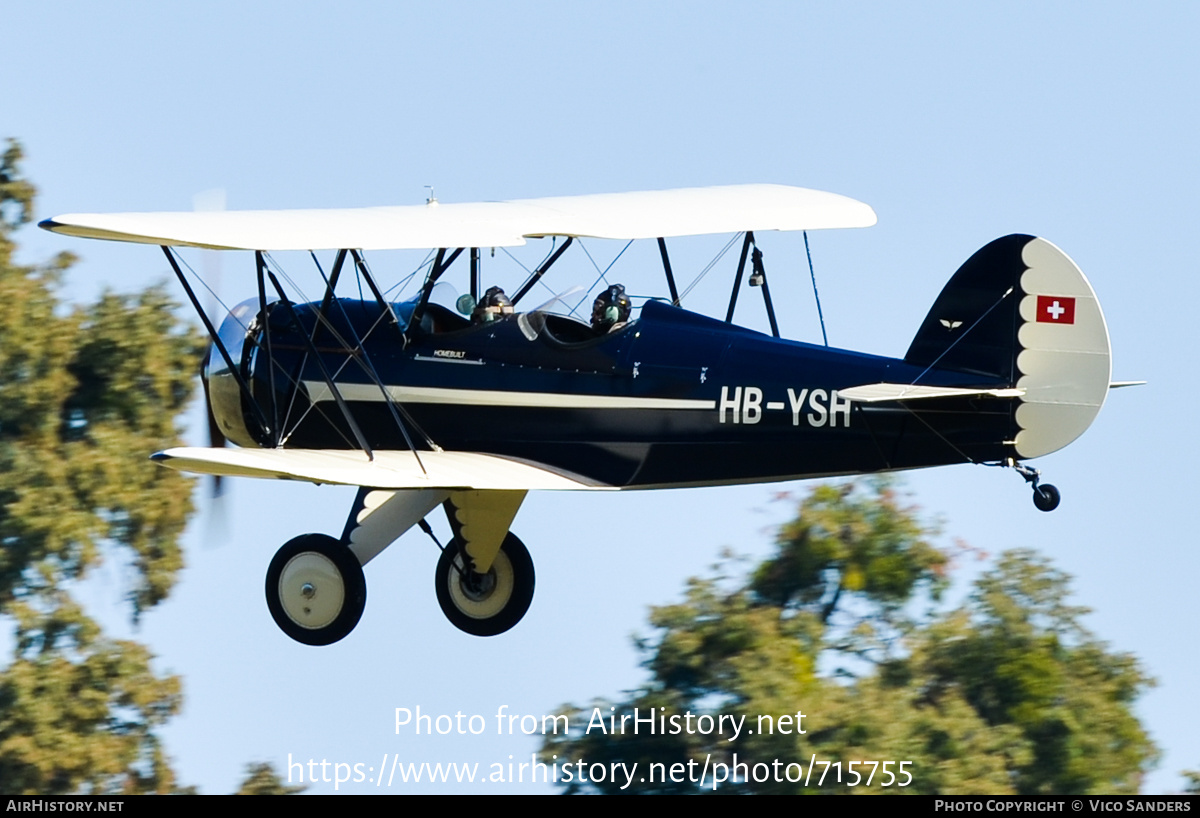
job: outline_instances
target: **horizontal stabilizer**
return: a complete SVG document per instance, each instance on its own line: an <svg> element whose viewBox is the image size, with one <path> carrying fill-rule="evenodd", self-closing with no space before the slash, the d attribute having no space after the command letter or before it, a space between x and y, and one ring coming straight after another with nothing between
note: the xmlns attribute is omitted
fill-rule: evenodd
<svg viewBox="0 0 1200 818"><path fill-rule="evenodd" d="M1134 381L1114 381L1110 382L1109 387L1111 389L1142 385L1146 385L1147 381L1141 380L1136 380Z"/></svg>
<svg viewBox="0 0 1200 818"><path fill-rule="evenodd" d="M837 390L837 396L862 403L976 396L988 396L1000 398L1021 397L1025 390L1016 388L1001 388L979 389L888 383L878 383Z"/></svg>
<svg viewBox="0 0 1200 818"><path fill-rule="evenodd" d="M156 453L151 459L180 471L211 475L298 480L321 484L339 484L391 489L565 490L608 489L612 487L572 474L530 462L474 452L420 452L420 463L411 451L376 451L372 461L360 450L251 449L182 447Z"/></svg>

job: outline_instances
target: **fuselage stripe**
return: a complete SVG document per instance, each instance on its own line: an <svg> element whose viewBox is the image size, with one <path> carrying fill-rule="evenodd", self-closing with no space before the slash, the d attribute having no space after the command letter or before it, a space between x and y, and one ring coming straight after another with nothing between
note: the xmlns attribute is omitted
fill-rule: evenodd
<svg viewBox="0 0 1200 818"><path fill-rule="evenodd" d="M617 396L495 390L458 389L435 387L387 386L388 395L397 403L423 403L550 408L657 409L715 410L716 400L707 400ZM347 402L384 402L383 392L376 385L338 383L338 389ZM303 381L312 402L331 401L334 397L326 384L319 381Z"/></svg>

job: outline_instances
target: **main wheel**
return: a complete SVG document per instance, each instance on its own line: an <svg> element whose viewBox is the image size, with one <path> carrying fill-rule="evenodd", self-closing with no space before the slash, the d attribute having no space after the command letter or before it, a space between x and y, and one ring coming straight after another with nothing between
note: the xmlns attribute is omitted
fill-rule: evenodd
<svg viewBox="0 0 1200 818"><path fill-rule="evenodd" d="M1061 496L1056 487L1050 484L1041 484L1033 491L1033 500L1036 507L1041 511L1048 512L1057 508L1061 500Z"/></svg>
<svg viewBox="0 0 1200 818"><path fill-rule="evenodd" d="M462 631L479 636L491 636L505 632L517 624L528 610L533 597L535 582L533 562L523 543L511 531L506 537L489 571L481 575L464 566L468 561L462 551L462 542L455 538L443 551L436 568L436 592L439 603L448 620Z"/></svg>
<svg viewBox="0 0 1200 818"><path fill-rule="evenodd" d="M366 585L362 567L350 549L331 536L320 534L306 534L293 539L280 548L272 560L266 575L266 597L269 610L276 623L289 637L304 644L321 646L337 642L351 632L358 622L365 608Z"/></svg>

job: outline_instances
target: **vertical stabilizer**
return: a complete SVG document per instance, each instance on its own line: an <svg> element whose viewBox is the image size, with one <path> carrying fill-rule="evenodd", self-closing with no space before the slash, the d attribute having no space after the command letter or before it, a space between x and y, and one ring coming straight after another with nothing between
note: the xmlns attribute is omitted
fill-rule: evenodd
<svg viewBox="0 0 1200 818"><path fill-rule="evenodd" d="M1109 339L1101 308L1085 276L1069 257L1047 240L1026 235L1012 235L990 242L961 266L936 300L906 354L905 361L917 366L962 372L966 376L998 378L1024 391L1015 408L1015 457L1031 459L1063 448L1082 434L1098 414L1108 390L1111 371ZM971 385L971 377L964 377L963 385Z"/></svg>

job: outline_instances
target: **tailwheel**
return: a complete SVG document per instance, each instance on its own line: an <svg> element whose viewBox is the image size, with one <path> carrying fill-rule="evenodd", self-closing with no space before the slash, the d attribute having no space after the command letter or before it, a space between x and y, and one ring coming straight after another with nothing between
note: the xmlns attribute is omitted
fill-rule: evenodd
<svg viewBox="0 0 1200 818"><path fill-rule="evenodd" d="M350 549L334 538L324 534L306 534L293 539L280 548L272 560L266 575L266 597L269 610L277 625L291 638L304 644L320 646L335 643L350 633L357 624L365 608L366 585L362 567Z"/></svg>
<svg viewBox="0 0 1200 818"><path fill-rule="evenodd" d="M475 573L469 558L463 551L461 539L456 538L443 550L436 569L436 593L441 608L451 623L464 632L479 636L494 636L511 629L527 612L533 597L535 581L533 562L523 543L509 531L488 572Z"/></svg>
<svg viewBox="0 0 1200 818"><path fill-rule="evenodd" d="M1061 502L1061 495L1058 489L1053 485L1040 483L1040 471L1024 465L1010 458L1003 464L1012 468L1032 485L1034 506L1040 511L1047 512L1055 510Z"/></svg>
<svg viewBox="0 0 1200 818"><path fill-rule="evenodd" d="M1033 493L1033 501L1036 507L1040 510L1046 512L1052 511L1057 508L1061 500L1061 496L1056 487L1050 484L1042 484L1035 487Z"/></svg>

